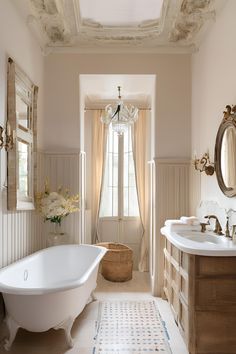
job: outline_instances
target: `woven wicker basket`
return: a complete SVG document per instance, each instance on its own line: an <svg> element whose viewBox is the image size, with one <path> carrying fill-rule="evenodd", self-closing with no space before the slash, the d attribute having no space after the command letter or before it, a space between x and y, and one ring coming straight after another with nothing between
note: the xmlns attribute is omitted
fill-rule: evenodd
<svg viewBox="0 0 236 354"><path fill-rule="evenodd" d="M97 244L106 248L109 249L102 260L101 265L101 273L105 279L114 282L124 282L132 279L133 259L133 251L127 246L123 244L118 243L105 242Z"/></svg>

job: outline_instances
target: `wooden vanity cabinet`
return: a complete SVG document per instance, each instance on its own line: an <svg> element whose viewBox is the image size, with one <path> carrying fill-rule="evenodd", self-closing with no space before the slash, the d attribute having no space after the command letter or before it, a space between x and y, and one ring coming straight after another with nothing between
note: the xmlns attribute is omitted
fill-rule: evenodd
<svg viewBox="0 0 236 354"><path fill-rule="evenodd" d="M169 302L173 315L186 344L190 354L236 354L236 257L229 257L201 256L188 254L181 251L172 244L165 237L164 260L164 296Z"/></svg>

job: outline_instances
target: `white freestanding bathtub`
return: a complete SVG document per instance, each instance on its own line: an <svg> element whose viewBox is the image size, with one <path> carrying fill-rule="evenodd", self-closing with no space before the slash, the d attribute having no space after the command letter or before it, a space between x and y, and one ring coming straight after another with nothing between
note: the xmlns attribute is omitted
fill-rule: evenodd
<svg viewBox="0 0 236 354"><path fill-rule="evenodd" d="M11 345L15 338L18 328L22 327L27 330L37 332L46 331L51 328L57 329L62 328L65 330L67 342L69 346L73 346L73 343L70 332L75 319L81 312L87 303L93 299L93 291L96 287L97 275L99 263L107 250L105 248L91 245L61 245L48 248L37 252L0 270L0 292L2 292L6 309L6 321L10 334L9 338L5 343L5 349L9 350Z"/></svg>

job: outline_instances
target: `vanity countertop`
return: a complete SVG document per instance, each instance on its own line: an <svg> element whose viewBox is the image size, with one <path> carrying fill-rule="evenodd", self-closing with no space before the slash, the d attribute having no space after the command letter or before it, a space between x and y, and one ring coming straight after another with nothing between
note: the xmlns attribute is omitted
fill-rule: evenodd
<svg viewBox="0 0 236 354"><path fill-rule="evenodd" d="M207 231L204 233L194 230L180 230L176 231L170 230L169 226L165 226L161 228L161 233L166 236L169 241L182 251L190 254L208 256L224 256L222 257L231 256L236 256L236 242L229 239L224 236L219 236L215 234L211 231Z"/></svg>

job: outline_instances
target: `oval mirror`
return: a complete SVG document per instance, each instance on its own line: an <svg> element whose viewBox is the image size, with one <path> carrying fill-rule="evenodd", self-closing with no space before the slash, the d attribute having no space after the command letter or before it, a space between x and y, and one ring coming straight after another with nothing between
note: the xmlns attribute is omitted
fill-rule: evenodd
<svg viewBox="0 0 236 354"><path fill-rule="evenodd" d="M236 105L232 109L230 106L226 106L226 110L224 113L224 117L222 121L218 130L215 146L215 166L216 174L219 186L222 191L226 196L231 197L236 196Z"/></svg>

